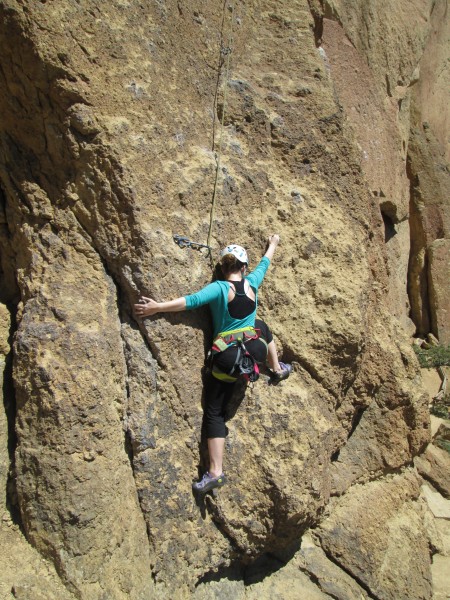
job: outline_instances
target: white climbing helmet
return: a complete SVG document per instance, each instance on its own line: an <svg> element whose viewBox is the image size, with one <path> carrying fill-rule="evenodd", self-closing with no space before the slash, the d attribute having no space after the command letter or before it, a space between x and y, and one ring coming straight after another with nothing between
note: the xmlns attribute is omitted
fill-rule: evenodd
<svg viewBox="0 0 450 600"><path fill-rule="evenodd" d="M248 256L246 250L242 247L238 245L234 244L230 244L221 251L220 256L221 258L228 254L231 254L241 262L248 265Z"/></svg>

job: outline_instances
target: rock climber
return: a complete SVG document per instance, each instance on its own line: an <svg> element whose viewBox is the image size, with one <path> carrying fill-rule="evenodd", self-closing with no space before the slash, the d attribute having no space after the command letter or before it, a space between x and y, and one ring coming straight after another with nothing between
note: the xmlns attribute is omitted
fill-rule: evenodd
<svg viewBox="0 0 450 600"><path fill-rule="evenodd" d="M194 492L205 493L226 483L223 467L224 448L227 431L225 424L226 408L232 396L240 371L239 366L244 355L252 357L254 363L264 364L266 360L271 371L271 379L277 382L287 378L292 371L292 366L279 361L276 346L269 328L263 321L256 319L257 301L257 293L280 240L279 235L273 234L268 239L267 250L256 268L247 275L248 257L245 249L235 244L228 245L221 253L220 266L224 280L216 280L196 293L165 302L158 302L143 295L134 306L136 316L142 318L162 312L175 312L192 309L208 304L212 314L214 334L212 368L205 383L205 402L203 427L207 440L209 456L209 467L200 481L193 483ZM244 343L243 350L240 341Z"/></svg>

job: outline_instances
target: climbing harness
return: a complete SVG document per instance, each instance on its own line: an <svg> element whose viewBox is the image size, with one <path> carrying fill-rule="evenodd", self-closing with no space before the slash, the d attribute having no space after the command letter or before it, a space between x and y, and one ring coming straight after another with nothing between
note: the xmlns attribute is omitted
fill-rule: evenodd
<svg viewBox="0 0 450 600"><path fill-rule="evenodd" d="M173 235L173 239L177 245L178 244L180 248L191 248L201 252L205 249L207 249L206 256L210 256L212 250L210 246L189 240L187 237L179 235Z"/></svg>
<svg viewBox="0 0 450 600"><path fill-rule="evenodd" d="M261 330L252 327L243 328L221 333L214 339L212 347L208 356L212 361L212 373L214 377L220 380L228 382L235 382L241 374L248 382L255 382L259 377L259 368L256 361L247 350L245 346L246 341L259 339L267 346L265 339L262 336ZM237 346L237 353L235 362L229 372L224 372L215 365L213 359L217 354L226 350L232 346Z"/></svg>

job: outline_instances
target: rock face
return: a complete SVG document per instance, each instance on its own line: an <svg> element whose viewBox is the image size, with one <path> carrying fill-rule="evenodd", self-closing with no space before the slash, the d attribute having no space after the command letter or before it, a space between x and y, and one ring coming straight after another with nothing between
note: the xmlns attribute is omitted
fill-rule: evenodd
<svg viewBox="0 0 450 600"><path fill-rule="evenodd" d="M428 43L418 66L421 75L411 95L411 132L408 155L408 171L411 183L411 203L410 210L411 244L409 289L411 300L411 315L420 334L431 331L444 344L450 344L449 318L450 222L449 200L450 196L449 148L448 139L450 128L448 108L448 87L450 83L450 76L448 68L448 39L450 32L447 3L437 1L431 14L431 29Z"/></svg>
<svg viewBox="0 0 450 600"><path fill-rule="evenodd" d="M275 597L289 585L294 598L431 598L431 559L416 473L405 469L429 440L429 415L408 334L432 329L444 340L449 329L445 274L448 228L429 232L417 201L424 181L447 181L448 165L435 175L432 158L447 138L415 135L423 98L413 91L429 68L433 48L442 48L439 14L445 2L364 1L227 3L174 1L48 2L0 0L0 167L1 345L6 411L1 418L1 482L10 499L3 509L12 523L5 544L13 549L21 525L33 553L40 552L47 578L58 594L90 600L106 598ZM276 230L283 240L261 291L259 315L270 324L284 358L295 364L295 375L277 387L258 382L252 390L241 386L231 408L225 460L229 483L216 497L194 502L190 483L206 465L201 434L202 367L212 334L207 311L172 314L137 322L130 311L140 292L160 300L190 293L211 281L210 263L203 253L173 244L174 233L202 243L210 239L214 259L225 242L236 241L247 247L253 267L263 253L266 236ZM18 598L45 593L18 574L3 582ZM444 195L422 210L444 220ZM402 561L404 538L418 550L415 556ZM439 112L430 110L429 128L439 127ZM408 279L414 324L409 320ZM426 175L416 176L420 158Z"/></svg>

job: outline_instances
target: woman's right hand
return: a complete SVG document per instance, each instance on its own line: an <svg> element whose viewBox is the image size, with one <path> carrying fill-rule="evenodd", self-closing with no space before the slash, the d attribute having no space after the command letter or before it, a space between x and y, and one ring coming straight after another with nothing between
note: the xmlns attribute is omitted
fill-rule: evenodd
<svg viewBox="0 0 450 600"><path fill-rule="evenodd" d="M154 300L150 298L142 296L139 300L138 303L134 305L134 311L136 315L141 318L153 315L159 312L159 304Z"/></svg>
<svg viewBox="0 0 450 600"><path fill-rule="evenodd" d="M280 236L277 234L273 234L269 236L268 241L269 245L271 244L275 246L275 247L279 244L280 240Z"/></svg>

